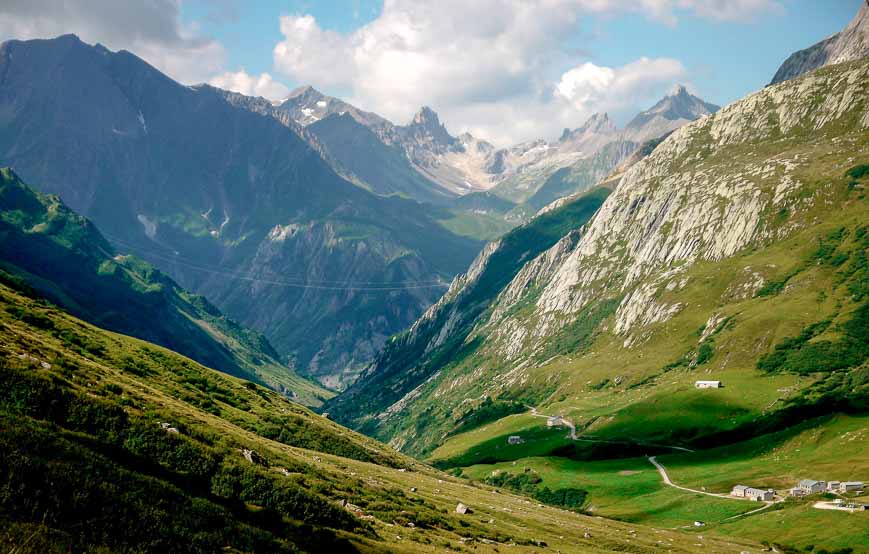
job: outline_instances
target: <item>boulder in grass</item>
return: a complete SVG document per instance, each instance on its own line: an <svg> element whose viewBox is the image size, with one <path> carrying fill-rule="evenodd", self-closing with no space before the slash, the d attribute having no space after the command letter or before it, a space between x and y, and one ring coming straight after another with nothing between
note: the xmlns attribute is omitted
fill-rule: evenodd
<svg viewBox="0 0 869 554"><path fill-rule="evenodd" d="M252 464L257 465L268 467L269 465L268 461L261 455L254 450L250 449L242 449L242 453L245 459Z"/></svg>
<svg viewBox="0 0 869 554"><path fill-rule="evenodd" d="M461 503L458 503L455 509L456 513L460 514L461 515L472 513L472 510L467 506L460 502Z"/></svg>

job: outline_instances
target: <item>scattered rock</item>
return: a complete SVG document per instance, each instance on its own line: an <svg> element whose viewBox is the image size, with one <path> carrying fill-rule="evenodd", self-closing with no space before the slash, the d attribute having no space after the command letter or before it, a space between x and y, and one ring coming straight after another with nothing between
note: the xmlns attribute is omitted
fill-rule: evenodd
<svg viewBox="0 0 869 554"><path fill-rule="evenodd" d="M253 464L268 467L268 462L265 458L255 451L251 449L242 449L242 453L245 459L249 462Z"/></svg>
<svg viewBox="0 0 869 554"><path fill-rule="evenodd" d="M417 488L415 487L411 487L410 490L410 492L414 493L417 492Z"/></svg>
<svg viewBox="0 0 869 554"><path fill-rule="evenodd" d="M455 512L462 515L472 513L472 510L461 502L459 502L455 508Z"/></svg>

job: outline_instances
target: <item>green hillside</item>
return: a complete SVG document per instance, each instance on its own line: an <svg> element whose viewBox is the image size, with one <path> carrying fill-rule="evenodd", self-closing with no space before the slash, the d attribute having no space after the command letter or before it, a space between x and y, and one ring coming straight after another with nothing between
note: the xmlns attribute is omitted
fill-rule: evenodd
<svg viewBox="0 0 869 554"><path fill-rule="evenodd" d="M749 510L738 502L665 486L645 456L657 456L676 481L722 493L740 483L783 490L801 478L868 480L863 437L869 396L869 204L865 195L869 180L869 60L833 66L758 92L672 134L643 159L614 176L614 190L580 233L570 234L529 261L492 295L495 299L456 335L457 315L430 329L424 317L415 325L433 337L455 337L461 348L441 357L447 342L400 343L380 359L405 362L374 367L412 381L369 374L358 386L348 421L363 431L441 467L542 498L569 483L584 509L607 516L664 526L691 527L696 519L707 523L709 534L752 537L790 548L869 549L867 537L851 531L863 515L817 510L810 501L788 501L767 512L734 517ZM787 437L797 433L834 436L838 428L858 438L813 457ZM549 427L544 416L563 416L575 429L575 436L565 425ZM721 381L721 388L699 389L696 381ZM792 465L778 463L784 454L796 460Z"/></svg>
<svg viewBox="0 0 869 554"><path fill-rule="evenodd" d="M89 322L171 348L224 372L270 386L305 404L318 405L333 394L311 381L301 378L279 361L279 356L263 336L228 319L203 297L189 293L151 265L132 256L118 254L89 221L67 208L58 197L35 192L20 180L12 170L4 168L0 170L0 268L24 282L52 301Z"/></svg>
<svg viewBox="0 0 869 554"><path fill-rule="evenodd" d="M450 477L315 414L272 391L204 367L173 352L140 340L100 330L60 311L19 284L0 286L0 444L5 454L0 461L0 544L13 552L295 552L430 552L447 550L457 552L533 552L542 549L589 552L623 550L652 553L663 540L676 552L691 552L696 539L685 534L596 519L560 509L540 506L518 496ZM754 547L754 542L738 539L703 539L708 552L725 552ZM472 509L461 516L454 509L459 501Z"/></svg>

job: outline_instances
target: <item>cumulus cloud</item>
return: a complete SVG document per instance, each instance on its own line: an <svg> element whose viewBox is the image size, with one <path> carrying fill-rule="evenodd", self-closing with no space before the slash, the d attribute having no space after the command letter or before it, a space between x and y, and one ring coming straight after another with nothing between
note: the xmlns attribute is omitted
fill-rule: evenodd
<svg viewBox="0 0 869 554"><path fill-rule="evenodd" d="M112 49L125 49L134 53L174 78L186 83L201 83L223 69L225 51L217 41L201 35L195 27L182 25L179 0L150 0L146 2L120 2L116 0L4 0L0 5L0 40L15 39L46 38L74 32L84 41L92 43L99 42Z"/></svg>
<svg viewBox="0 0 869 554"><path fill-rule="evenodd" d="M209 82L213 86L243 94L249 96L260 96L272 100L278 100L286 98L290 90L287 86L279 82L275 81L269 73L263 73L259 75L254 75L248 74L243 68L237 72L225 72L212 78Z"/></svg>
<svg viewBox="0 0 869 554"><path fill-rule="evenodd" d="M600 67L589 61L569 70L562 75L555 90L557 96L573 105L578 111L588 111L596 107L617 111L639 100L650 100L649 95L658 95L672 87L672 83L684 80L688 72L678 60L667 58L650 59L644 57L619 68Z"/></svg>
<svg viewBox="0 0 869 554"><path fill-rule="evenodd" d="M588 15L638 11L659 22L672 24L682 12L719 20L745 19L778 6L773 0L504 0L441 0L435 3L418 0L386 0L378 18L347 34L324 29L311 14L281 16L280 29L284 37L273 49L274 70L298 84L310 84L331 91L341 91L360 107L378 112L398 122L406 121L420 104L429 104L441 113L451 131L485 132L489 140L513 141L557 134L562 126L576 126L593 111L638 108L651 91L664 91L677 80L686 80L687 72L677 60L644 58L622 67L605 67L576 59L575 46L569 39L581 32L580 22Z"/></svg>

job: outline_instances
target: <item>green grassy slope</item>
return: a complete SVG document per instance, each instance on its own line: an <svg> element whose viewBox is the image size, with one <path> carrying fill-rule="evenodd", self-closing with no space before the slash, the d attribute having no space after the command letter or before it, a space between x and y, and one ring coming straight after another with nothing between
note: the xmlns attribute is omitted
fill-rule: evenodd
<svg viewBox="0 0 869 554"><path fill-rule="evenodd" d="M95 324L172 348L219 370L273 387L306 404L317 405L333 394L318 385L297 375L289 368L279 362L279 356L263 336L228 319L204 298L187 292L151 265L133 257L117 255L112 247L89 221L71 211L57 197L34 192L6 167L0 172L0 267L21 279L45 296L78 316Z"/></svg>
<svg viewBox="0 0 869 554"><path fill-rule="evenodd" d="M817 510L810 506L820 498L791 499L772 509L743 517L737 516L759 508L756 504L695 494L665 486L655 468L644 457L597 461L580 461L559 457L528 457L512 462L474 465L463 469L463 476L485 481L497 473L514 474L527 468L542 479L542 484L555 488L570 485L588 492L584 509L589 512L626 521L671 527L691 526L696 519L708 524L704 532L727 536L750 536L758 540L803 550L812 545L830 550L852 547L858 552L869 551L869 512L851 514ZM865 480L869 472L869 443L865 440L869 429L869 419L865 414L856 416L834 415L810 420L788 429L732 445L689 453L675 452L657 456L674 482L685 487L716 493L728 493L736 483L784 491L803 479Z"/></svg>
<svg viewBox="0 0 869 554"><path fill-rule="evenodd" d="M537 505L521 497L454 479L317 415L270 390L209 369L162 347L95 328L32 296L31 290L0 285L0 460L0 545L15 552L216 552L360 551L365 552L498 552L510 545L510 552L538 552L542 545L564 552L624 551L655 552L663 540L675 552L691 552L697 539L677 533L586 517L572 512ZM736 539L702 539L707 551L724 553L756 546L750 541ZM462 516L453 510L460 500L473 510ZM248 462L242 453L245 448L256 452Z"/></svg>

